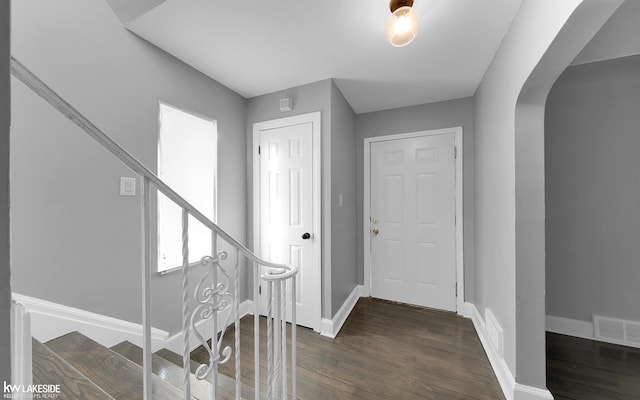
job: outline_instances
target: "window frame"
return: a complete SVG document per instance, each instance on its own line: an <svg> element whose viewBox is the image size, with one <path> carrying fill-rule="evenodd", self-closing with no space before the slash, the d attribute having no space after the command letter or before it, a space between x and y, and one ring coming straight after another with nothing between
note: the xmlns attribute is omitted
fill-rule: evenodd
<svg viewBox="0 0 640 400"><path fill-rule="evenodd" d="M167 107L177 110L208 122L213 123L215 132L213 155L215 154L213 177L213 217L212 221L217 224L218 218L218 163L219 159L218 146L219 133L218 132L218 121L214 118L205 115L180 106L177 106L162 99L158 99L158 104L157 113L158 121L156 143L156 173L160 178L160 167L161 159L160 144L162 124L162 106ZM161 217L160 214L161 210L159 198L160 193L156 198L156 269L155 274L159 276L167 275L181 270L183 266L179 265L160 270L161 251L160 224ZM189 263L189 268L200 265L200 261L198 260L193 262Z"/></svg>

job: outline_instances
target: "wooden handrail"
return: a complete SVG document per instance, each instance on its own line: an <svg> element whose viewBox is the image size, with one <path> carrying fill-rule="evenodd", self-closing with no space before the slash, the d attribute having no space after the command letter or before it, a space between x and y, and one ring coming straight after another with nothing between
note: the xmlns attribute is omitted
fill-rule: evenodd
<svg viewBox="0 0 640 400"><path fill-rule="evenodd" d="M286 275L283 280L297 272L297 267L269 262L258 257L244 245L228 234L182 197L127 151L113 140L55 92L15 58L11 55L11 74L22 82L80 128L120 161L135 172L148 179L155 188L182 208L204 225L216 233L229 244L235 247L250 260L258 264L271 268L281 268L287 271Z"/></svg>

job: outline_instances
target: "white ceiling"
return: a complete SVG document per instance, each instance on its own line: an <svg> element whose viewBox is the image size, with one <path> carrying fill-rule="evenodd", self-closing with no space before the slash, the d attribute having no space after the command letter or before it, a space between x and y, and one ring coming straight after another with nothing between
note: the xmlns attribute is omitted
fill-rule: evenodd
<svg viewBox="0 0 640 400"><path fill-rule="evenodd" d="M394 48L387 43L385 34L386 24L389 15L388 0L167 0L126 25L128 29L240 94L248 98L333 77L355 112L360 113L440 101L473 95L510 24L522 0L415 0L414 7L420 16L420 30L414 42L403 48Z"/></svg>

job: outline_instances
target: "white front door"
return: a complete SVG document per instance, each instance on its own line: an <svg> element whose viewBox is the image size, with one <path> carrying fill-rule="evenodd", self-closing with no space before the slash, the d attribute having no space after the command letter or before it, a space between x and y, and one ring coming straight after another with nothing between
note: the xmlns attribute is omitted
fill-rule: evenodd
<svg viewBox="0 0 640 400"><path fill-rule="evenodd" d="M315 329L315 309L317 298L315 282L315 252L321 251L317 247L319 230L314 228L314 207L318 206L314 198L314 165L313 142L314 122L287 119L280 124L256 125L259 143L259 200L260 226L255 228L260 229L260 256L267 261L288 264L298 267L296 310L297 324ZM263 283L261 301L263 313L266 309L266 291ZM291 311L290 303L287 313L290 320Z"/></svg>
<svg viewBox="0 0 640 400"><path fill-rule="evenodd" d="M370 149L371 189L370 201L371 219L370 223L371 241L371 292L374 297L451 311L456 311L455 216L455 163L454 156L455 138L453 133L410 138L373 142Z"/></svg>

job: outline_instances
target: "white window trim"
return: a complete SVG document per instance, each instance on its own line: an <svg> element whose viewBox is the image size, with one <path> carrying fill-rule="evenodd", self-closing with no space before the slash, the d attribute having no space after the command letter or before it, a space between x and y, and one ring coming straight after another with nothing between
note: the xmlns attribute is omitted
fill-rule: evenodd
<svg viewBox="0 0 640 400"><path fill-rule="evenodd" d="M216 127L216 139L214 142L214 153L216 156L214 166L213 181L213 222L217 224L218 218L218 168L219 164L218 143L219 135L217 129L218 121L214 118L199 113L173 104L161 99L158 100L157 141L157 147L160 143L161 116L160 111L161 106L170 107L191 115L204 120L214 123ZM156 263L155 274L159 276L165 276L182 270L182 264L159 271L160 261L160 230L158 229L159 223L159 203L156 199L156 230L157 234L156 249ZM189 264L189 268L201 265L200 261L196 261ZM156 174L159 175L159 165L160 161L158 157L156 161ZM159 156L159 149L156 149L156 155Z"/></svg>

